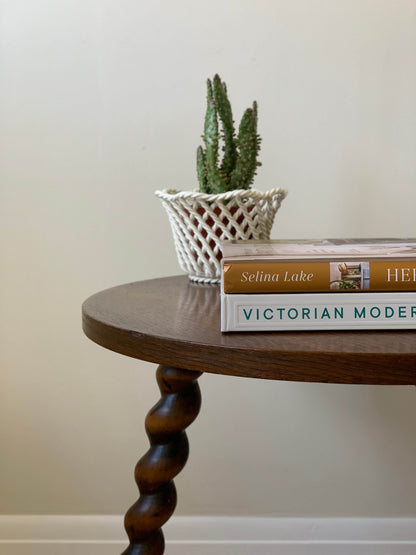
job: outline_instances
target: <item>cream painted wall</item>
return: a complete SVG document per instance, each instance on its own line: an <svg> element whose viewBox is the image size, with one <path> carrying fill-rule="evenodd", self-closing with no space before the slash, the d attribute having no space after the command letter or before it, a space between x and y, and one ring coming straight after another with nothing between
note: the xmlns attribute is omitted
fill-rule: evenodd
<svg viewBox="0 0 416 555"><path fill-rule="evenodd" d="M202 129L206 78L218 71L227 82L237 119L254 98L258 100L263 147L257 185L261 189L280 185L291 191L277 218L274 237L365 236L415 236L416 174L416 3L412 0L212 0L208 3L194 0L1 0L1 232L0 509L1 513L122 513L137 496L132 474L135 462L148 446L142 424L146 413L158 397L151 364L130 360L97 347L81 334L80 303L92 293L119 283L179 273L166 217L153 192L166 186L195 188L194 154ZM201 379L203 406L200 417L190 429L191 459L177 481L179 492L178 514L207 514L305 516L416 516L416 389L409 386L396 388L265 382L204 375Z"/></svg>

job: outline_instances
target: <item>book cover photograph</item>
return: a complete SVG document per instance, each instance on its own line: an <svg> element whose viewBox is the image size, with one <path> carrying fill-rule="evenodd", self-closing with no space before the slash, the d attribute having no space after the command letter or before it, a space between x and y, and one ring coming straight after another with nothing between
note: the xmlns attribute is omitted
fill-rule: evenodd
<svg viewBox="0 0 416 555"><path fill-rule="evenodd" d="M370 288L370 266L369 262L330 262L330 277L329 288L336 291L369 290Z"/></svg>

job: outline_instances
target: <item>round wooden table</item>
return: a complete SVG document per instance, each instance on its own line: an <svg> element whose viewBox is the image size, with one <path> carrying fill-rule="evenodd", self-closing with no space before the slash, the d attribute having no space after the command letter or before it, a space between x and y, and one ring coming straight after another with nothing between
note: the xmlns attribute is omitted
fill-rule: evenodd
<svg viewBox="0 0 416 555"><path fill-rule="evenodd" d="M161 555L164 551L164 540L161 528L173 513L176 503L176 491L172 479L184 468L189 450L185 429L196 417L200 408L200 393L197 381L202 372L266 379L314 382L361 384L416 385L416 331L369 331L226 333L220 333L220 303L218 286L192 283L184 275L122 285L100 292L87 299L83 305L83 330L91 340L108 349L135 358L159 364L157 379L162 398L148 413L145 424L151 447L137 464L135 477L140 491L139 500L126 512L125 525L130 544L122 555Z"/></svg>

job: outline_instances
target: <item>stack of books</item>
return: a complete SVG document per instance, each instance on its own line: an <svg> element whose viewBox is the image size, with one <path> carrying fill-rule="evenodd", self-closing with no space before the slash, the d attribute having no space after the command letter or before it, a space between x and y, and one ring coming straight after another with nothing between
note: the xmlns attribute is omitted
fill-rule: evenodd
<svg viewBox="0 0 416 555"><path fill-rule="evenodd" d="M329 239L316 241L228 241L223 243L222 277L221 282L221 332L239 331L322 330L416 329L416 239Z"/></svg>

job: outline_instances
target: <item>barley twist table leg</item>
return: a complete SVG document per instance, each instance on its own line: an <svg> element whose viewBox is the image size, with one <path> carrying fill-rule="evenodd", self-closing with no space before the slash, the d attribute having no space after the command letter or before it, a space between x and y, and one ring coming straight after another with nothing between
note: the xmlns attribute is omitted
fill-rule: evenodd
<svg viewBox="0 0 416 555"><path fill-rule="evenodd" d="M201 373L163 366L159 366L156 374L161 396L160 401L151 409L146 418L146 431L150 441L150 449L136 464L135 477L140 493L139 499L127 512L125 518L125 528L131 544L121 555L162 555L164 551L164 538L161 528L174 512L177 497L173 479L183 468L188 458L189 448L185 428L191 424L198 414L201 402L200 392L197 380Z"/></svg>

